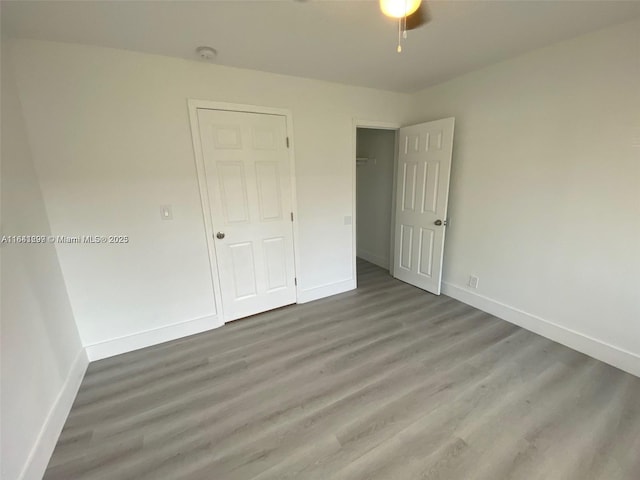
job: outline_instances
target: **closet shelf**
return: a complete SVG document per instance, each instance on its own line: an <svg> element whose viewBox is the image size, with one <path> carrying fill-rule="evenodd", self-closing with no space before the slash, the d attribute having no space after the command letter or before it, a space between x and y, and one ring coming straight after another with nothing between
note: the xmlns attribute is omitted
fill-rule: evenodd
<svg viewBox="0 0 640 480"><path fill-rule="evenodd" d="M357 166L361 165L365 165L369 163L375 164L376 163L376 159L375 158L361 157L356 157L356 164Z"/></svg>

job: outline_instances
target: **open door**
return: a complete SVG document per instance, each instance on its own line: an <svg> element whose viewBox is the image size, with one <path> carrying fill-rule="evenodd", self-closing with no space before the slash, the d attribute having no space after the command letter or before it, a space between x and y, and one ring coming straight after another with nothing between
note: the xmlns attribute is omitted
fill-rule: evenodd
<svg viewBox="0 0 640 480"><path fill-rule="evenodd" d="M393 276L410 284L438 295L440 295L445 233L447 221L447 209L454 127L454 117L441 120L400 128L398 142L399 147L397 170Z"/></svg>

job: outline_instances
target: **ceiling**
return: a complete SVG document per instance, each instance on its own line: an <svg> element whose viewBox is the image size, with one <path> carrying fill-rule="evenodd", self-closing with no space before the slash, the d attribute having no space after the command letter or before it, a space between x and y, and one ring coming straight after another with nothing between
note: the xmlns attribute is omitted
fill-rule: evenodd
<svg viewBox="0 0 640 480"><path fill-rule="evenodd" d="M2 0L2 30L10 36L96 45L197 60L195 47L208 44L220 51L214 63L401 92L413 92L461 74L549 44L640 16L640 1L479 0L426 1L431 21L421 28L410 32L402 54L396 53L397 24L380 13L376 0L308 1L184 1L6 1Z"/></svg>

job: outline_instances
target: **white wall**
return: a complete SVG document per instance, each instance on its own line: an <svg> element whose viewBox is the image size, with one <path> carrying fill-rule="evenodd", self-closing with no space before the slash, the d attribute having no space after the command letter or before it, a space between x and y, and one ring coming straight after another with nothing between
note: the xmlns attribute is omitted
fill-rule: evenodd
<svg viewBox="0 0 640 480"><path fill-rule="evenodd" d="M487 308L640 375L640 22L636 21L566 41L466 75L416 94L412 119L419 122L455 115L456 125L450 207L451 225L447 233L444 280L450 285L446 292ZM478 290L469 290L466 286L470 273L480 277Z"/></svg>
<svg viewBox="0 0 640 480"><path fill-rule="evenodd" d="M357 137L356 156L370 159L356 168L356 182L357 196L356 200L357 220L357 256L389 270L391 223L394 161L395 157L395 131L363 128L358 128Z"/></svg>
<svg viewBox="0 0 640 480"><path fill-rule="evenodd" d="M85 346L199 319L205 326L214 304L186 101L191 98L286 108L293 112L298 204L299 248L298 280L303 301L354 287L352 228L344 218L353 215L353 117L399 123L408 111L409 96L398 94L125 51L69 44L17 40L12 49L25 116L53 232L60 235L99 234L127 234L132 240L127 246L59 246L59 254L76 320ZM160 205L172 204L174 221L160 220ZM97 356L116 352L107 348Z"/></svg>
<svg viewBox="0 0 640 480"><path fill-rule="evenodd" d="M7 480L41 478L69 410L87 364L87 360L78 335L54 245L2 244L0 248L1 260L1 314L0 333L1 379L1 456L0 477ZM50 230L44 203L34 168L20 105L3 44L1 73L2 123L1 154L2 158L1 173L2 235L48 235Z"/></svg>

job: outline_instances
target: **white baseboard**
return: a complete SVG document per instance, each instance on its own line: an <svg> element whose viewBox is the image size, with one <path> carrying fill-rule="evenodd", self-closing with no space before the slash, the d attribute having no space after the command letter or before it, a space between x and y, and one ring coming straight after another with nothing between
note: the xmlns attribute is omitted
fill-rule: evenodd
<svg viewBox="0 0 640 480"><path fill-rule="evenodd" d="M451 283L443 282L442 287L442 293L521 327L616 367L627 372L640 377L640 356L581 333L567 328L492 299Z"/></svg>
<svg viewBox="0 0 640 480"><path fill-rule="evenodd" d="M369 262L388 270L389 268L389 258L384 256L374 254L368 251L358 250L357 256Z"/></svg>
<svg viewBox="0 0 640 480"><path fill-rule="evenodd" d="M166 326L129 335L85 346L89 360L93 361L113 356L146 347L162 343L202 332L216 328L225 325L218 316L208 316L192 320L189 320Z"/></svg>
<svg viewBox="0 0 640 480"><path fill-rule="evenodd" d="M85 350L83 348L75 358L65 381L54 403L47 416L25 465L19 477L20 480L41 480L44 474L61 432L72 406L89 363Z"/></svg>
<svg viewBox="0 0 640 480"><path fill-rule="evenodd" d="M308 289L299 289L297 297L297 303L301 304L333 295L345 292L356 288L356 284L355 279L352 278Z"/></svg>

